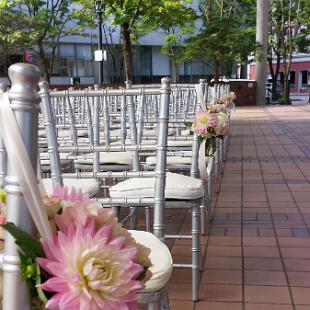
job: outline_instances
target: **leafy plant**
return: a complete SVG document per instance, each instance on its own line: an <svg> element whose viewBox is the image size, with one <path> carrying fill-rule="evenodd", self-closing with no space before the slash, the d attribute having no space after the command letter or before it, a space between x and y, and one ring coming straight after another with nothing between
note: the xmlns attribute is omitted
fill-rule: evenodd
<svg viewBox="0 0 310 310"><path fill-rule="evenodd" d="M42 274L39 266L36 262L36 257L45 257L45 255L41 244L39 240L35 238L25 231L19 228L12 222L7 222L6 224L0 225L15 238L15 243L19 246L20 250L18 251L20 259L21 269L21 278L27 285L30 291L32 297L39 297L43 301L47 301L46 296L40 288L36 288L37 285L41 283Z"/></svg>

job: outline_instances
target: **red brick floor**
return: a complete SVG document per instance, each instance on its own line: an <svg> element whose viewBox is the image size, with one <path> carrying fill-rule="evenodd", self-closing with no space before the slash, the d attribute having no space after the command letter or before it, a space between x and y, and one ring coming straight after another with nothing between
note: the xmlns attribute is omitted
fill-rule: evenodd
<svg viewBox="0 0 310 310"><path fill-rule="evenodd" d="M169 284L171 310L310 310L310 143L310 106L272 106L265 107L238 108L233 114L232 121L231 140L227 160L223 168L221 187L218 195L214 195L212 203L215 210L215 219L209 226L208 236L200 238L204 254L204 270L201 274L200 289L200 302L191 303L191 279L189 270L175 269ZM178 228L183 232L190 228L190 214L185 215L179 211L175 211L174 215L168 218L168 230ZM176 262L190 262L190 249L188 241L177 241L172 248L172 253ZM176 218L180 220L181 226L176 222Z"/></svg>

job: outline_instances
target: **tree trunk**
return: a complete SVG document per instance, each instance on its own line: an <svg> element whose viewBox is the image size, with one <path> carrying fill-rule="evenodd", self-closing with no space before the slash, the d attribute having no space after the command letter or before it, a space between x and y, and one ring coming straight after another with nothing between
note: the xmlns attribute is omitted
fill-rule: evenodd
<svg viewBox="0 0 310 310"><path fill-rule="evenodd" d="M171 77L172 83L178 83L179 81L179 77L178 66L172 59L171 61Z"/></svg>
<svg viewBox="0 0 310 310"><path fill-rule="evenodd" d="M124 60L125 70L126 80L129 81L133 81L133 61L132 48L130 34L129 23L125 23L121 25L122 35L122 40Z"/></svg>
<svg viewBox="0 0 310 310"><path fill-rule="evenodd" d="M42 72L45 80L49 83L50 83L50 77L51 73L50 70L50 62L44 50L43 42L41 41L40 40L37 44L39 49L39 54L41 65Z"/></svg>
<svg viewBox="0 0 310 310"><path fill-rule="evenodd" d="M280 54L276 54L276 62L275 71L273 67L272 56L268 57L269 71L271 75L272 79L272 100L273 102L278 100L277 87L278 79L280 68L281 55Z"/></svg>
<svg viewBox="0 0 310 310"><path fill-rule="evenodd" d="M216 84L219 80L220 66L220 62L216 59L214 59L214 81Z"/></svg>

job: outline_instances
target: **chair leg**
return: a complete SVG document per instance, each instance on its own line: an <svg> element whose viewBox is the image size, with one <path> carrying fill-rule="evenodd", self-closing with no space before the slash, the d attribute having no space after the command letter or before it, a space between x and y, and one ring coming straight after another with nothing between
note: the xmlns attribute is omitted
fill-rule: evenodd
<svg viewBox="0 0 310 310"><path fill-rule="evenodd" d="M227 136L225 136L223 142L223 161L226 161L227 157L227 149L228 145L226 144L228 144L228 140Z"/></svg>
<svg viewBox="0 0 310 310"><path fill-rule="evenodd" d="M145 207L145 214L146 230L147 232L151 232L151 211L150 207Z"/></svg>
<svg viewBox="0 0 310 310"><path fill-rule="evenodd" d="M211 173L209 179L208 177L207 190L207 195L206 204L208 213L209 221L213 221L213 213L211 205L212 199L212 175Z"/></svg>
<svg viewBox="0 0 310 310"><path fill-rule="evenodd" d="M201 235L205 235L206 233L206 213L207 199L208 199L206 194L205 193L204 198L203 196L202 203L200 207L200 231ZM206 183L207 182L203 181L202 182L204 188L204 192L206 193L206 187Z"/></svg>
<svg viewBox="0 0 310 310"><path fill-rule="evenodd" d="M169 298L167 289L166 287L163 293L163 297L162 308L164 310L169 310L170 308L169 302Z"/></svg>
<svg viewBox="0 0 310 310"><path fill-rule="evenodd" d="M147 310L162 310L161 303L161 301L155 301L157 302L152 302L148 304Z"/></svg>
<svg viewBox="0 0 310 310"><path fill-rule="evenodd" d="M130 219L130 229L135 230L137 230L138 217L138 213L137 215L138 209L135 207L130 207L130 212L131 210L132 215Z"/></svg>
<svg viewBox="0 0 310 310"><path fill-rule="evenodd" d="M119 219L120 211L120 206L113 206L112 208L114 212L116 218Z"/></svg>
<svg viewBox="0 0 310 310"><path fill-rule="evenodd" d="M198 206L194 206L193 208L192 206L192 300L196 302L199 298L199 278L200 258L201 260L200 253L200 240L199 235L200 237L199 222L200 222L199 217L200 214Z"/></svg>
<svg viewBox="0 0 310 310"><path fill-rule="evenodd" d="M218 194L219 190L219 177L220 179L219 174L219 157L218 150L216 150L215 156L214 169L215 175L216 191Z"/></svg>

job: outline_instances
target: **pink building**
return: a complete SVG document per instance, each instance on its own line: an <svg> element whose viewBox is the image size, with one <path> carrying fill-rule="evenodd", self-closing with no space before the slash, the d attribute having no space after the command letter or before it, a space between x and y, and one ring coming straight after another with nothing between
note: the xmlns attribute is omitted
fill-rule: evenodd
<svg viewBox="0 0 310 310"><path fill-rule="evenodd" d="M294 95L308 95L308 78L310 81L310 55L300 54L301 55L294 56L290 72L291 93L294 97ZM249 71L248 69L249 74L248 79L255 79L255 63L249 65ZM283 67L282 63L280 67L279 84L278 83L280 90L283 84ZM269 65L268 70L269 72Z"/></svg>

